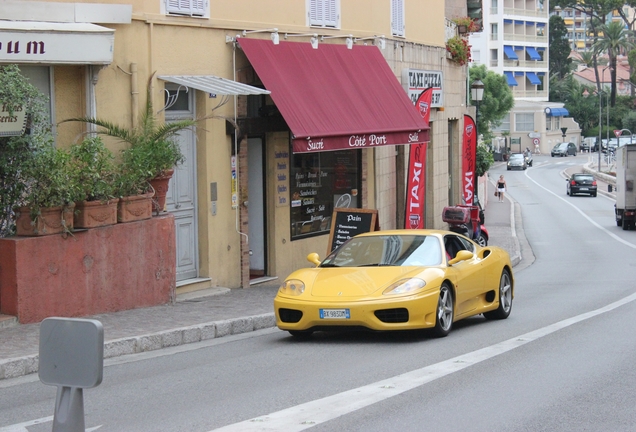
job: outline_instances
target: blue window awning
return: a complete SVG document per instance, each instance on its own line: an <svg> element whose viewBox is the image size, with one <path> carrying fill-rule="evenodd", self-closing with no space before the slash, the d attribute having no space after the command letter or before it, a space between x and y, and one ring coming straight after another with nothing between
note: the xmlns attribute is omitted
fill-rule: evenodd
<svg viewBox="0 0 636 432"><path fill-rule="evenodd" d="M534 47L526 47L526 51L532 60L541 60L541 57L537 51Z"/></svg>
<svg viewBox="0 0 636 432"><path fill-rule="evenodd" d="M504 52L506 56L509 59L514 60L518 60L518 57L514 50L512 46L504 46Z"/></svg>
<svg viewBox="0 0 636 432"><path fill-rule="evenodd" d="M538 22L537 25L537 27L545 27L546 24L544 23Z"/></svg>
<svg viewBox="0 0 636 432"><path fill-rule="evenodd" d="M504 24L512 24L513 22L513 20L509 19L504 19L503 22L504 20Z"/></svg>
<svg viewBox="0 0 636 432"><path fill-rule="evenodd" d="M534 72L528 72L527 71L526 76L532 85L541 85L541 81L538 77Z"/></svg>
<svg viewBox="0 0 636 432"><path fill-rule="evenodd" d="M567 109L563 108L548 108L550 109L545 111L548 116L557 117L565 117L569 116L569 112Z"/></svg>
<svg viewBox="0 0 636 432"><path fill-rule="evenodd" d="M518 84L514 77L512 72L505 71L504 73L507 79L507 82L509 86L517 86Z"/></svg>
<svg viewBox="0 0 636 432"><path fill-rule="evenodd" d="M516 20L514 21L515 25L524 25L524 21L518 20Z"/></svg>
<svg viewBox="0 0 636 432"><path fill-rule="evenodd" d="M514 74L514 76L524 76L524 72L519 71L515 71Z"/></svg>

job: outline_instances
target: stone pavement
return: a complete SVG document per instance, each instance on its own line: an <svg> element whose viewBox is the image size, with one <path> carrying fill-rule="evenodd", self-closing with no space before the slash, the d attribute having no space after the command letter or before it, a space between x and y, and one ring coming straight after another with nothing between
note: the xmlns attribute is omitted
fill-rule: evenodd
<svg viewBox="0 0 636 432"><path fill-rule="evenodd" d="M96 315L84 318L100 320L104 328L104 357L107 358L148 351L258 330L275 326L273 302L280 281L276 280L242 289L215 288L201 292L179 295L174 304ZM21 324L0 328L0 380L17 377L38 372L39 324ZM485 207L485 225L489 232L489 244L502 247L509 252L514 265L520 264L522 255L531 257L531 252L524 238L518 236L523 233L520 214L514 203L509 199L502 203L490 198ZM492 184L488 189L492 194Z"/></svg>

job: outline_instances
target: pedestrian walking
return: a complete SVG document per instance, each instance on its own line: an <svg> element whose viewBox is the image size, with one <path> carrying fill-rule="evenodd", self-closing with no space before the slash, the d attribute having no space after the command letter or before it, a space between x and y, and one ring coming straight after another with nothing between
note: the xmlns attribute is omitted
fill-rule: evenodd
<svg viewBox="0 0 636 432"><path fill-rule="evenodd" d="M499 200L499 202L503 202L504 200L504 192L507 191L507 186L503 174L501 174L497 182L497 192Z"/></svg>

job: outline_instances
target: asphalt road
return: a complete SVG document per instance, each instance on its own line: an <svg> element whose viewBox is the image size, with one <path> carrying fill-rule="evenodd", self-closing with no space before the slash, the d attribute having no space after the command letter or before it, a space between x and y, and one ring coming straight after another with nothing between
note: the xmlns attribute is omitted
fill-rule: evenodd
<svg viewBox="0 0 636 432"><path fill-rule="evenodd" d="M636 430L635 396L636 318L636 231L622 231L613 220L613 201L600 195L595 198L566 196L563 169L587 161L587 155L565 158L535 157L534 167L524 172L506 172L504 167L493 169L492 176L505 175L510 195L520 206L524 231L535 260L529 265L516 268L516 296L509 320L488 322L479 317L460 322L446 339L434 339L425 333L393 334L346 333L342 334L317 333L308 341L296 341L285 332L269 329L171 349L107 360L102 385L84 391L86 426L101 431L210 431L214 430L329 431L453 431L625 431ZM24 425L11 430L49 431L56 389L42 385L34 375L0 382L0 427L44 418L42 425Z"/></svg>

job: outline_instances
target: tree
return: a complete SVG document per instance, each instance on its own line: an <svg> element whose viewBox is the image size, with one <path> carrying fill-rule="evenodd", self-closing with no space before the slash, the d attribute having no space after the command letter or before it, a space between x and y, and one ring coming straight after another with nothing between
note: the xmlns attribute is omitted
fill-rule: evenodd
<svg viewBox="0 0 636 432"><path fill-rule="evenodd" d="M600 30L602 33L592 47L598 52L606 51L609 59L611 82L611 89L610 103L613 108L616 103L616 80L617 56L623 51L627 51L634 47L634 43L629 40L631 32L625 29L623 23L619 22L610 22L612 23L601 25Z"/></svg>
<svg viewBox="0 0 636 432"><path fill-rule="evenodd" d="M562 79L571 72L572 60L570 57L571 50L567 36L567 28L562 18L556 15L552 15L549 21L549 70L551 75L557 75Z"/></svg>
<svg viewBox="0 0 636 432"><path fill-rule="evenodd" d="M508 85L505 77L487 69L485 65L472 66L469 71L469 83L480 79L484 84L484 92L483 99L479 104L479 111L477 121L478 133L484 136L484 140L488 142L492 136L490 129L493 126L498 126L503 118L514 107L514 97Z"/></svg>

